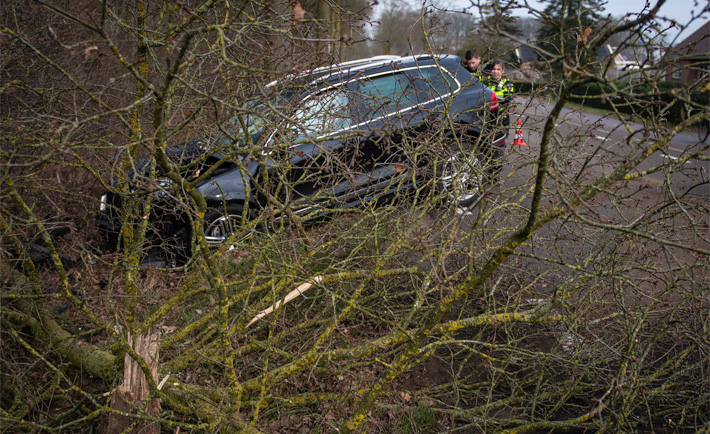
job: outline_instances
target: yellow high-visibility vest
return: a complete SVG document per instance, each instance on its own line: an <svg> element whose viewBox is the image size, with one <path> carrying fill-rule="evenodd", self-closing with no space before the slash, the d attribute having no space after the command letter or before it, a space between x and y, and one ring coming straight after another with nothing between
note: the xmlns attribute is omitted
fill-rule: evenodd
<svg viewBox="0 0 710 434"><path fill-rule="evenodd" d="M511 98L513 94L513 83L507 79L503 78L497 83L493 83L489 77L487 81L487 86L493 90L500 101L504 102Z"/></svg>

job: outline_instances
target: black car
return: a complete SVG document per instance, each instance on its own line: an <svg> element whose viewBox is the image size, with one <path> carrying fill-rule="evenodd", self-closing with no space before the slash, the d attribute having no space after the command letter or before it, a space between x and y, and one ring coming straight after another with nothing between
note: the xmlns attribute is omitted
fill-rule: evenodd
<svg viewBox="0 0 710 434"><path fill-rule="evenodd" d="M391 193L427 185L462 206L470 205L476 198L485 177L485 166L500 155L508 131L497 126L498 106L496 95L460 66L459 57L422 55L410 57L382 56L349 62L318 69L266 85L230 119L219 124L214 134L167 149L170 160L186 182L196 187L207 202L208 210L204 217L205 236L208 244L219 244L239 235L245 219L260 217L272 223L286 217L311 218L381 198ZM148 239L159 243L166 239L191 240L189 200L185 199L184 189L161 175L161 170L147 159L140 161L131 176L134 192L144 190L151 201ZM110 243L117 247L122 224L120 214L123 198L114 190L103 195L97 223L99 230Z"/></svg>

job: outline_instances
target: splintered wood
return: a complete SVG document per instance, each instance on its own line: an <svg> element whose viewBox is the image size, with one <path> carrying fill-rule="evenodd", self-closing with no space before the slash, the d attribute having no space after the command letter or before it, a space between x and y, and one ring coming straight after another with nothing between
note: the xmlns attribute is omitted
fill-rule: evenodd
<svg viewBox="0 0 710 434"><path fill-rule="evenodd" d="M160 399L152 399L147 404L143 404L150 396L148 382L139 364L126 352L124 363L124 374L122 383L111 395L111 407L123 413L140 414L159 417L160 409ZM160 333L156 330L150 330L144 334L137 336L133 347L136 354L144 359L155 382L157 382L157 371L159 352L159 337ZM109 418L107 433L111 434L123 432L131 425L137 422L132 432L144 434L160 434L160 426L159 422L151 422L134 417L112 414ZM132 342L129 334L128 341Z"/></svg>
<svg viewBox="0 0 710 434"><path fill-rule="evenodd" d="M277 309L283 304L285 305L294 299L300 296L313 286L322 283L323 277L319 275L314 277L311 281L302 284L287 294L283 300L278 300L268 308L258 313L245 327L245 329L272 312Z"/></svg>

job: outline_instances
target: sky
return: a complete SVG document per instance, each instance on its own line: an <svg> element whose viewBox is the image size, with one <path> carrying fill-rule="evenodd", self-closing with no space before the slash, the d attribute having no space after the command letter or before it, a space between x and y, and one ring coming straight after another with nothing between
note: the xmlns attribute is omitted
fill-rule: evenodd
<svg viewBox="0 0 710 434"><path fill-rule="evenodd" d="M676 45L682 41L710 20L710 0L667 0L658 13L658 18L666 18L674 20L685 29L681 32L674 28L670 28L665 32L667 43ZM604 14L610 14L617 18L622 17L629 13L640 13L646 5L647 0L606 0ZM452 10L468 9L472 3L478 3L486 0L400 0L412 4L428 3L432 2L442 4ZM537 0L527 0L529 5L534 8L540 10L544 9L544 4ZM386 0L372 0L373 4L385 5ZM692 20L693 15L702 17ZM524 16L525 12L521 10L519 15ZM516 0L521 4L526 0ZM656 0L648 0L654 4Z"/></svg>
<svg viewBox="0 0 710 434"><path fill-rule="evenodd" d="M706 11L702 19L697 19L688 25L691 20L693 12L697 17L703 9L710 9L710 2L707 0L667 0L660 10L658 16L672 19L684 26L689 25L680 35L678 30L672 29L668 32L669 38L673 38L678 36L673 45L677 44L690 35L708 21L710 17L710 10ZM641 12L646 4L646 0L607 0L605 7L605 13L617 17L623 16L629 13L636 13ZM536 8L543 8L540 2L533 0L529 0L530 5ZM456 2L462 4L464 0L456 0ZM673 41L668 38L668 43Z"/></svg>

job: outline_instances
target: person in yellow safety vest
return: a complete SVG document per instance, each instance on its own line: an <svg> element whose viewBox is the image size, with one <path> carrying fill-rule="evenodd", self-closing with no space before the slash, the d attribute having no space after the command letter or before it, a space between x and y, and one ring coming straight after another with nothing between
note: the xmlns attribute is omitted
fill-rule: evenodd
<svg viewBox="0 0 710 434"><path fill-rule="evenodd" d="M508 79L504 77L505 71L505 63L499 60L495 60L488 63L483 69L482 82L496 93L500 107L497 122L507 131L510 124L509 105L512 100L513 94L513 84ZM490 159L488 162L488 173L495 179L499 177L502 171L501 160L504 146L497 149L490 149Z"/></svg>
<svg viewBox="0 0 710 434"><path fill-rule="evenodd" d="M510 117L507 112L509 103L512 101L513 93L513 83L504 77L505 71L505 66L503 61L495 60L488 63L483 70L483 83L495 92L501 108L501 124L507 127L510 123Z"/></svg>
<svg viewBox="0 0 710 434"><path fill-rule="evenodd" d="M484 76L483 82L496 93L499 103L507 104L511 98L512 100L513 90L513 84L508 79L504 77L505 71L505 66L503 61L495 60L488 63L483 70Z"/></svg>

